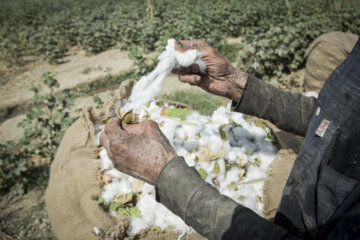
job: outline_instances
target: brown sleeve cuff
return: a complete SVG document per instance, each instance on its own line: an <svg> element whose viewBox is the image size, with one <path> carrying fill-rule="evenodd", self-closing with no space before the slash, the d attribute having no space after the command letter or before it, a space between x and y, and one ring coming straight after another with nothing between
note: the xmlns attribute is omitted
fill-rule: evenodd
<svg viewBox="0 0 360 240"><path fill-rule="evenodd" d="M276 88L269 84L250 75L248 75L248 79L243 92L242 98L237 102L233 100L231 108L234 111L241 112L249 115L256 116L262 118L265 114L270 102L273 93Z"/></svg>
<svg viewBox="0 0 360 240"><path fill-rule="evenodd" d="M232 101L232 110L240 112L268 120L274 124L280 129L300 135L305 136L308 126L316 106L316 99L311 97L307 97L300 93L295 93L279 89L266 82L249 75L247 83L243 92L242 98L238 102Z"/></svg>

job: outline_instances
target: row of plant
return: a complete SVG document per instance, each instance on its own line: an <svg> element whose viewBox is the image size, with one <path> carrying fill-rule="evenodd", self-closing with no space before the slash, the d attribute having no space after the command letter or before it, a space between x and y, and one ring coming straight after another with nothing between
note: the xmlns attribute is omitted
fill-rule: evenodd
<svg viewBox="0 0 360 240"><path fill-rule="evenodd" d="M13 62L27 55L36 55L41 56L51 62L56 62L63 57L71 46L76 46L87 51L96 53L107 49L113 46L117 46L123 49L129 49L136 46L145 50L162 50L168 38L185 39L201 38L206 40L215 47L219 46L222 39L229 37L242 37L244 41L243 47L240 51L238 61L250 72L260 77L268 77L300 69L304 64L304 51L311 41L322 33L333 31L349 31L360 34L360 22L359 3L354 0L345 1L341 0L302 1L298 0L252 0L240 1L230 0L226 1L204 0L191 1L141 0L86 0L6 0L0 3L0 60Z"/></svg>
<svg viewBox="0 0 360 240"><path fill-rule="evenodd" d="M47 93L44 92L41 86L32 88L34 95L27 103L28 109L26 116L17 126L24 130L24 134L18 142L8 141L4 143L0 143L0 193L5 193L10 191L16 194L23 194L27 187L46 183L49 171L49 164L54 157L58 146L66 130L77 118L70 115L70 110L73 105L73 100L76 96L73 91L67 90L63 91L62 95L55 95L55 89L59 87L58 81L49 72L44 74L43 85L51 90Z"/></svg>

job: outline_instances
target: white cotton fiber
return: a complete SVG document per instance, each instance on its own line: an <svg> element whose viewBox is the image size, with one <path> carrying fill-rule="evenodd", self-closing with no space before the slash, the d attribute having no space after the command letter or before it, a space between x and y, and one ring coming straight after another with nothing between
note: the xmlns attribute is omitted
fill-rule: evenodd
<svg viewBox="0 0 360 240"><path fill-rule="evenodd" d="M226 153L226 159L231 163L236 163L237 157L237 156L236 152L232 149Z"/></svg>
<svg viewBox="0 0 360 240"><path fill-rule="evenodd" d="M175 66L186 67L191 65L195 63L199 65L200 69L204 70L205 65L201 59L201 53L196 50L188 50L182 53L175 50L175 39L169 39L166 48L166 50L162 52L158 58L159 61L156 67L152 72L145 76L141 77L138 83L134 87L130 96L128 100L123 107L125 111L133 110L138 113L144 105L155 97L160 92L161 88L161 84L164 79L171 71Z"/></svg>
<svg viewBox="0 0 360 240"><path fill-rule="evenodd" d="M220 107L214 111L212 117L212 121L221 125L230 123L229 122L229 119L227 115L227 111L225 107L222 106Z"/></svg>
<svg viewBox="0 0 360 240"><path fill-rule="evenodd" d="M197 149L199 145L198 142L199 141L191 141L187 140L189 141L184 141L183 145L185 149L189 152L191 152Z"/></svg>
<svg viewBox="0 0 360 240"><path fill-rule="evenodd" d="M102 195L101 195L104 200L105 204L109 204L116 194L120 192L124 193L128 193L131 192L131 184L125 181L114 181L114 180L109 184L104 185L104 189Z"/></svg>
<svg viewBox="0 0 360 240"><path fill-rule="evenodd" d="M175 51L175 58L178 64L183 67L187 67L191 65L195 62L198 57L198 51L196 50L188 50L186 53Z"/></svg>
<svg viewBox="0 0 360 240"><path fill-rule="evenodd" d="M113 164L109 157L108 156L108 155L106 151L104 147L100 152L99 155L102 160L101 163L101 169L102 171L106 169L109 169L113 168Z"/></svg>
<svg viewBox="0 0 360 240"><path fill-rule="evenodd" d="M191 167L195 165L196 164L195 157L196 159L196 154L194 153L190 153L192 154L188 154L184 155L184 160L186 161L187 165Z"/></svg>
<svg viewBox="0 0 360 240"><path fill-rule="evenodd" d="M174 136L178 141L183 142L188 136L188 134L183 127L178 127L175 131L175 136Z"/></svg>
<svg viewBox="0 0 360 240"><path fill-rule="evenodd" d="M149 227L149 226L142 218L136 217L131 217L130 220L130 227L127 232L128 235L132 235L137 233L141 230Z"/></svg>
<svg viewBox="0 0 360 240"><path fill-rule="evenodd" d="M113 169L107 171L107 174L115 178L129 178L129 176L121 172L114 168L111 168Z"/></svg>
<svg viewBox="0 0 360 240"><path fill-rule="evenodd" d="M233 129L233 133L235 137L235 139L239 139L244 138L248 139L250 138L250 134L249 131L241 127L236 127Z"/></svg>
<svg viewBox="0 0 360 240"><path fill-rule="evenodd" d="M186 117L185 121L160 115L163 107L158 105L153 100L161 88L161 82L174 66L189 66L194 63L199 65L201 69L205 71L205 66L201 59L201 54L195 50L191 50L184 53L175 52L175 41L170 39L165 51L159 57L159 64L149 75L143 76L133 89L130 97L122 104L126 111L133 108L139 115L141 121L147 118L156 121L178 155L183 156L187 164L195 169L205 171L208 176L204 179L222 193L258 213L262 216L262 191L267 168L275 157L277 150L267 136L269 129L265 130L245 120L244 115L240 113L230 112L230 103L225 107L220 107L214 111L211 117L201 115L195 111L190 112ZM155 200L155 187L145 183L142 187L137 205L142 217L131 217L130 226L128 234L135 234L140 230L148 227L157 226L163 230L169 227L184 234L193 233L193 229L185 224L181 219ZM112 178L104 186L102 194L105 203L109 204L117 193L124 193L135 192L133 178L115 169L104 148L99 154L101 161L100 169ZM105 127L101 124L96 124L95 128L97 132L97 144L99 144L100 133ZM169 108L175 108L169 104L164 104ZM206 154L212 157L207 159ZM138 188L135 193L140 193Z"/></svg>
<svg viewBox="0 0 360 240"><path fill-rule="evenodd" d="M311 97L318 98L318 93L314 91L310 91L302 93L304 95L308 97Z"/></svg>
<svg viewBox="0 0 360 240"><path fill-rule="evenodd" d="M93 229L96 235L98 235L100 232L99 228L95 227L93 227Z"/></svg>
<svg viewBox="0 0 360 240"><path fill-rule="evenodd" d="M210 138L210 144L209 144L211 151L216 153L220 151L222 147L223 143L223 142L220 136L218 135L212 135Z"/></svg>

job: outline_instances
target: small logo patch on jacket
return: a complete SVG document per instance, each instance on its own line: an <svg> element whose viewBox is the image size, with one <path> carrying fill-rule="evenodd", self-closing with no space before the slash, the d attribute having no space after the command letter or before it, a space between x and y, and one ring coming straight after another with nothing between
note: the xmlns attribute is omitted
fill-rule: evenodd
<svg viewBox="0 0 360 240"><path fill-rule="evenodd" d="M315 134L321 137L323 137L327 129L330 124L330 121L329 121L325 119L323 119L321 123L317 129L315 133L317 133Z"/></svg>

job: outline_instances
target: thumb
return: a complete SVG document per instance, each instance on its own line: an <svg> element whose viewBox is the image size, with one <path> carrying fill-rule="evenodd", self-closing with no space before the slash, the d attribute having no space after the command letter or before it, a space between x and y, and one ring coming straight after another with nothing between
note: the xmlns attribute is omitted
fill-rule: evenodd
<svg viewBox="0 0 360 240"><path fill-rule="evenodd" d="M179 74L179 79L181 82L188 83L191 85L197 85L199 84L201 80L201 76L200 75L192 74Z"/></svg>

